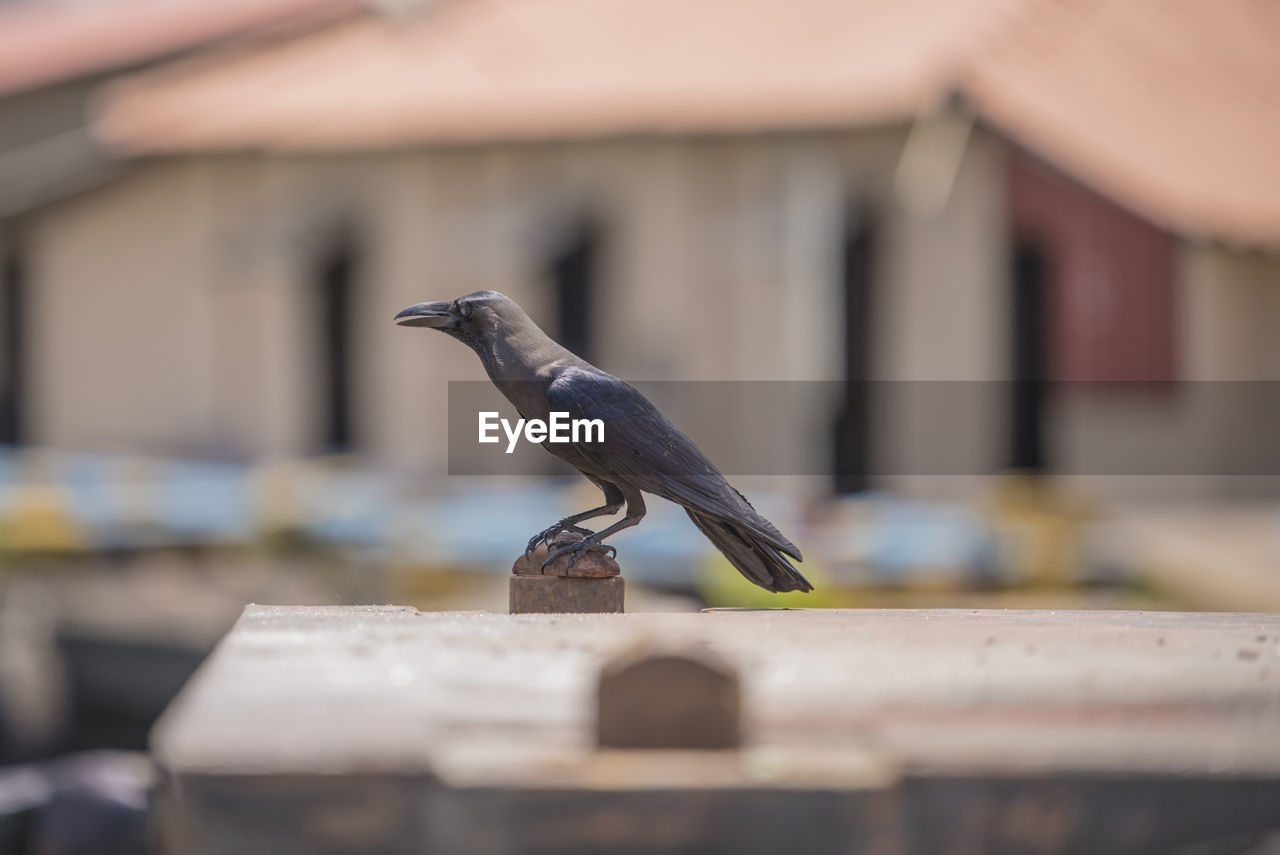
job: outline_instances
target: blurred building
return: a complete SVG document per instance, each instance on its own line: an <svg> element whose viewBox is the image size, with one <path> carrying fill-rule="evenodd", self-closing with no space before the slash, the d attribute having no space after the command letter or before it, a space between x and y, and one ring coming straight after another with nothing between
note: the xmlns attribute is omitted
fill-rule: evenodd
<svg viewBox="0 0 1280 855"><path fill-rule="evenodd" d="M91 125L91 103L98 88L112 78L196 53L210 44L278 37L317 25L354 6L350 0L233 0L216 3L143 1L124 3L19 2L0 6L0 286L3 327L0 351L0 443L42 442L46 437L42 420L31 414L38 407L38 383L53 382L30 366L40 359L39 335L33 329L43 321L38 292L50 287L46 275L33 273L32 258L38 237L34 226L40 210L126 175L130 166L95 140Z"/></svg>
<svg viewBox="0 0 1280 855"><path fill-rule="evenodd" d="M444 468L446 381L483 376L465 349L389 323L403 305L492 287L513 296L567 346L625 378L831 380L845 391L816 412L738 413L733 424L801 472L828 471L836 490L865 488L874 462L945 444L975 472L1014 466L1065 470L1093 444L1158 436L1184 404L1171 380L1280 380L1280 158L1280 54L1273 50L1280 12L1265 0L1213 4L1012 0L721 3L445 0L361 8L292 32L232 42L95 89L92 141L119 177L64 199L34 197L4 219L8 438L43 444L260 460L353 450L386 467ZM861 380L975 381L956 413ZM1147 395L1053 394L1085 381L1141 381Z"/></svg>

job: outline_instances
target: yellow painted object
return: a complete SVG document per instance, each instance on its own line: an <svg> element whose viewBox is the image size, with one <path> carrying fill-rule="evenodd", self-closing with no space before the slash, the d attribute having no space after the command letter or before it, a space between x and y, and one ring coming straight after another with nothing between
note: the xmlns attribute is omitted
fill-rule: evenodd
<svg viewBox="0 0 1280 855"><path fill-rule="evenodd" d="M999 543L1005 565L1016 581L1071 586L1079 581L1084 565L1084 535L1087 524L1097 517L1097 512L1087 500L1063 489L1050 478L1019 473L1013 473L1000 477L990 503L990 526Z"/></svg>
<svg viewBox="0 0 1280 855"><path fill-rule="evenodd" d="M385 568L384 581L387 599L392 602L414 606L423 610L435 609L440 601L457 599L488 584L492 584L494 575L478 572L473 568L444 564L433 565L396 563Z"/></svg>
<svg viewBox="0 0 1280 855"><path fill-rule="evenodd" d="M69 496L63 488L47 484L22 484L12 490L12 500L7 512L0 521L0 542L5 550L12 552L69 552L86 549L88 540L86 534L75 518Z"/></svg>
<svg viewBox="0 0 1280 855"><path fill-rule="evenodd" d="M799 592L773 593L750 582L718 551L710 550L698 569L699 591L708 604L714 606L749 608L826 608L842 606L841 593L834 588L826 568L816 559L810 559L799 565L798 569L813 585L815 590L809 593Z"/></svg>

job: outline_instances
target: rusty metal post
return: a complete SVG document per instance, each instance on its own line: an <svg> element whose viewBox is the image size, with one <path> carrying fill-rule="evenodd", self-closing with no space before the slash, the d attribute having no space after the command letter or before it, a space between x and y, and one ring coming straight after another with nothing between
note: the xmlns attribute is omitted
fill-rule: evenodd
<svg viewBox="0 0 1280 855"><path fill-rule="evenodd" d="M527 556L522 555L515 561L509 585L509 613L514 614L547 613L622 613L624 609L624 584L618 564L604 552L587 552L571 564L568 557L561 557L544 569L540 566L548 554L548 548L544 543ZM578 534L569 539L581 539Z"/></svg>
<svg viewBox="0 0 1280 855"><path fill-rule="evenodd" d="M741 691L737 670L708 651L678 652L634 650L609 663L602 669L597 696L597 743L600 748L640 749L733 749L741 746Z"/></svg>

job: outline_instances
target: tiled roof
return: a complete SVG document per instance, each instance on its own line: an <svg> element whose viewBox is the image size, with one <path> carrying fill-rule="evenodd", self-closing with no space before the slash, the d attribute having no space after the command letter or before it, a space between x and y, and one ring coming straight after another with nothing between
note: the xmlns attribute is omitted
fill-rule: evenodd
<svg viewBox="0 0 1280 855"><path fill-rule="evenodd" d="M442 0L406 22L370 16L261 53L234 56L216 66L142 79L117 96L106 115L108 135L122 147L148 151L201 148L272 147L307 149L374 148L424 142L557 137L644 132L701 131L893 120L910 113L948 79L985 20L1018 0L711 0Z"/></svg>
<svg viewBox="0 0 1280 855"><path fill-rule="evenodd" d="M1280 244L1280 4L1270 0L1033 0L969 65L959 85L982 116L1044 159L1156 223L1185 234L1219 237L1246 244Z"/></svg>
<svg viewBox="0 0 1280 855"><path fill-rule="evenodd" d="M128 0L99 0L95 2L59 2L0 4L0 96L114 69L127 68L146 61L171 56L212 41L290 20L340 8L354 9L358 5L350 0Z"/></svg>
<svg viewBox="0 0 1280 855"><path fill-rule="evenodd" d="M367 15L267 48L140 76L112 93L102 117L102 136L122 151L137 153L235 149L348 150L473 141L853 126L907 120L955 91L964 95L986 121L1082 181L1159 224L1184 233L1280 245L1280 49L1280 4L1265 0L789 0L439 0L406 19Z"/></svg>

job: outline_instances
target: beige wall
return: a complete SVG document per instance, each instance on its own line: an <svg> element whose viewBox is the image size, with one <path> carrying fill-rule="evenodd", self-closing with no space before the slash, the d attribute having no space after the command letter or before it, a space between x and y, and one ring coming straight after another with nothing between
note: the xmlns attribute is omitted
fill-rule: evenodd
<svg viewBox="0 0 1280 855"><path fill-rule="evenodd" d="M56 446L194 449L203 441L210 353L206 318L211 257L203 226L205 218L196 168L186 166L149 169L110 188L53 208L26 232L29 270L29 426L33 439Z"/></svg>
<svg viewBox="0 0 1280 855"><path fill-rule="evenodd" d="M1114 498L1171 501L1201 501L1216 498L1273 496L1280 491L1280 478L1273 475L1225 475L1239 470L1239 461L1272 458L1265 446L1275 447L1269 427L1280 421L1280 414L1269 410L1276 396L1232 381L1280 381L1280 259L1208 243L1185 244L1177 259L1179 378L1194 385L1149 394L1087 395L1061 401L1055 413L1053 442L1065 467L1073 471L1078 460L1168 460L1175 475L1156 477L1095 476L1082 478L1094 491Z"/></svg>
<svg viewBox="0 0 1280 855"><path fill-rule="evenodd" d="M1192 244L1185 247L1180 260L1182 274L1181 291L1183 303L1182 351L1185 355L1184 377L1191 380L1280 380L1280 258L1209 244Z"/></svg>
<svg viewBox="0 0 1280 855"><path fill-rule="evenodd" d="M968 135L934 205L920 205L905 189L901 156L910 128L855 133L721 139L627 140L324 157L256 156L195 157L146 164L114 184L49 208L31 224L34 328L33 431L40 442L67 447L275 459L313 454L318 447L316 305L310 270L325 243L347 228L364 251L356 327L356 420L363 451L378 465L410 471L443 470L448 380L483 378L478 361L465 349L433 333L392 327L394 312L413 302L493 287L514 297L541 323L550 321L551 295L537 274L548 243L581 212L597 213L607 228L604 285L598 301L600 366L629 379L839 379L840 354L838 258L846 199L863 198L881 218L872 374L883 380L1000 380L1007 373L1007 257L1002 142L978 130ZM1183 320L1188 378L1280 369L1274 337L1263 320L1280 310L1273 265L1188 249ZM942 417L905 398L875 407L877 453L910 459L938 443L958 442L977 467L999 463L1005 443L1003 401L960 407ZM831 413L764 410L734 417L734 432L687 424L691 433L728 449L769 455L800 471L827 460ZM900 477L886 484L932 495L972 488L966 480Z"/></svg>
<svg viewBox="0 0 1280 855"><path fill-rule="evenodd" d="M917 220L900 211L891 186L903 132L887 131L855 135L709 140L648 140L418 152L375 157L208 157L149 164L110 186L48 209L36 224L33 272L38 281L35 429L41 440L60 446L153 450L164 453L236 453L256 458L304 455L315 448L313 302L308 270L320 245L344 225L353 229L365 250L358 330L358 425L374 458L411 467L440 466L445 380L482 377L473 357L447 340L390 326L393 311L411 302L489 287L505 291L545 323L552 305L536 274L541 253L556 231L582 210L598 213L608 227L607 284L599 305L602 367L633 379L834 379L839 335L832 307L838 298L835 263L846 195L864 195L883 212L887 245L880 288L885 329L875 366L881 377L981 375L993 348L985 322L989 266L973 249L993 235L988 184L992 155L984 141L964 163L953 203L938 217ZM825 454L825 417L809 442L777 442L781 434L759 419L743 421L744 442L773 442L777 453ZM939 356L930 347L939 339L953 352Z"/></svg>

